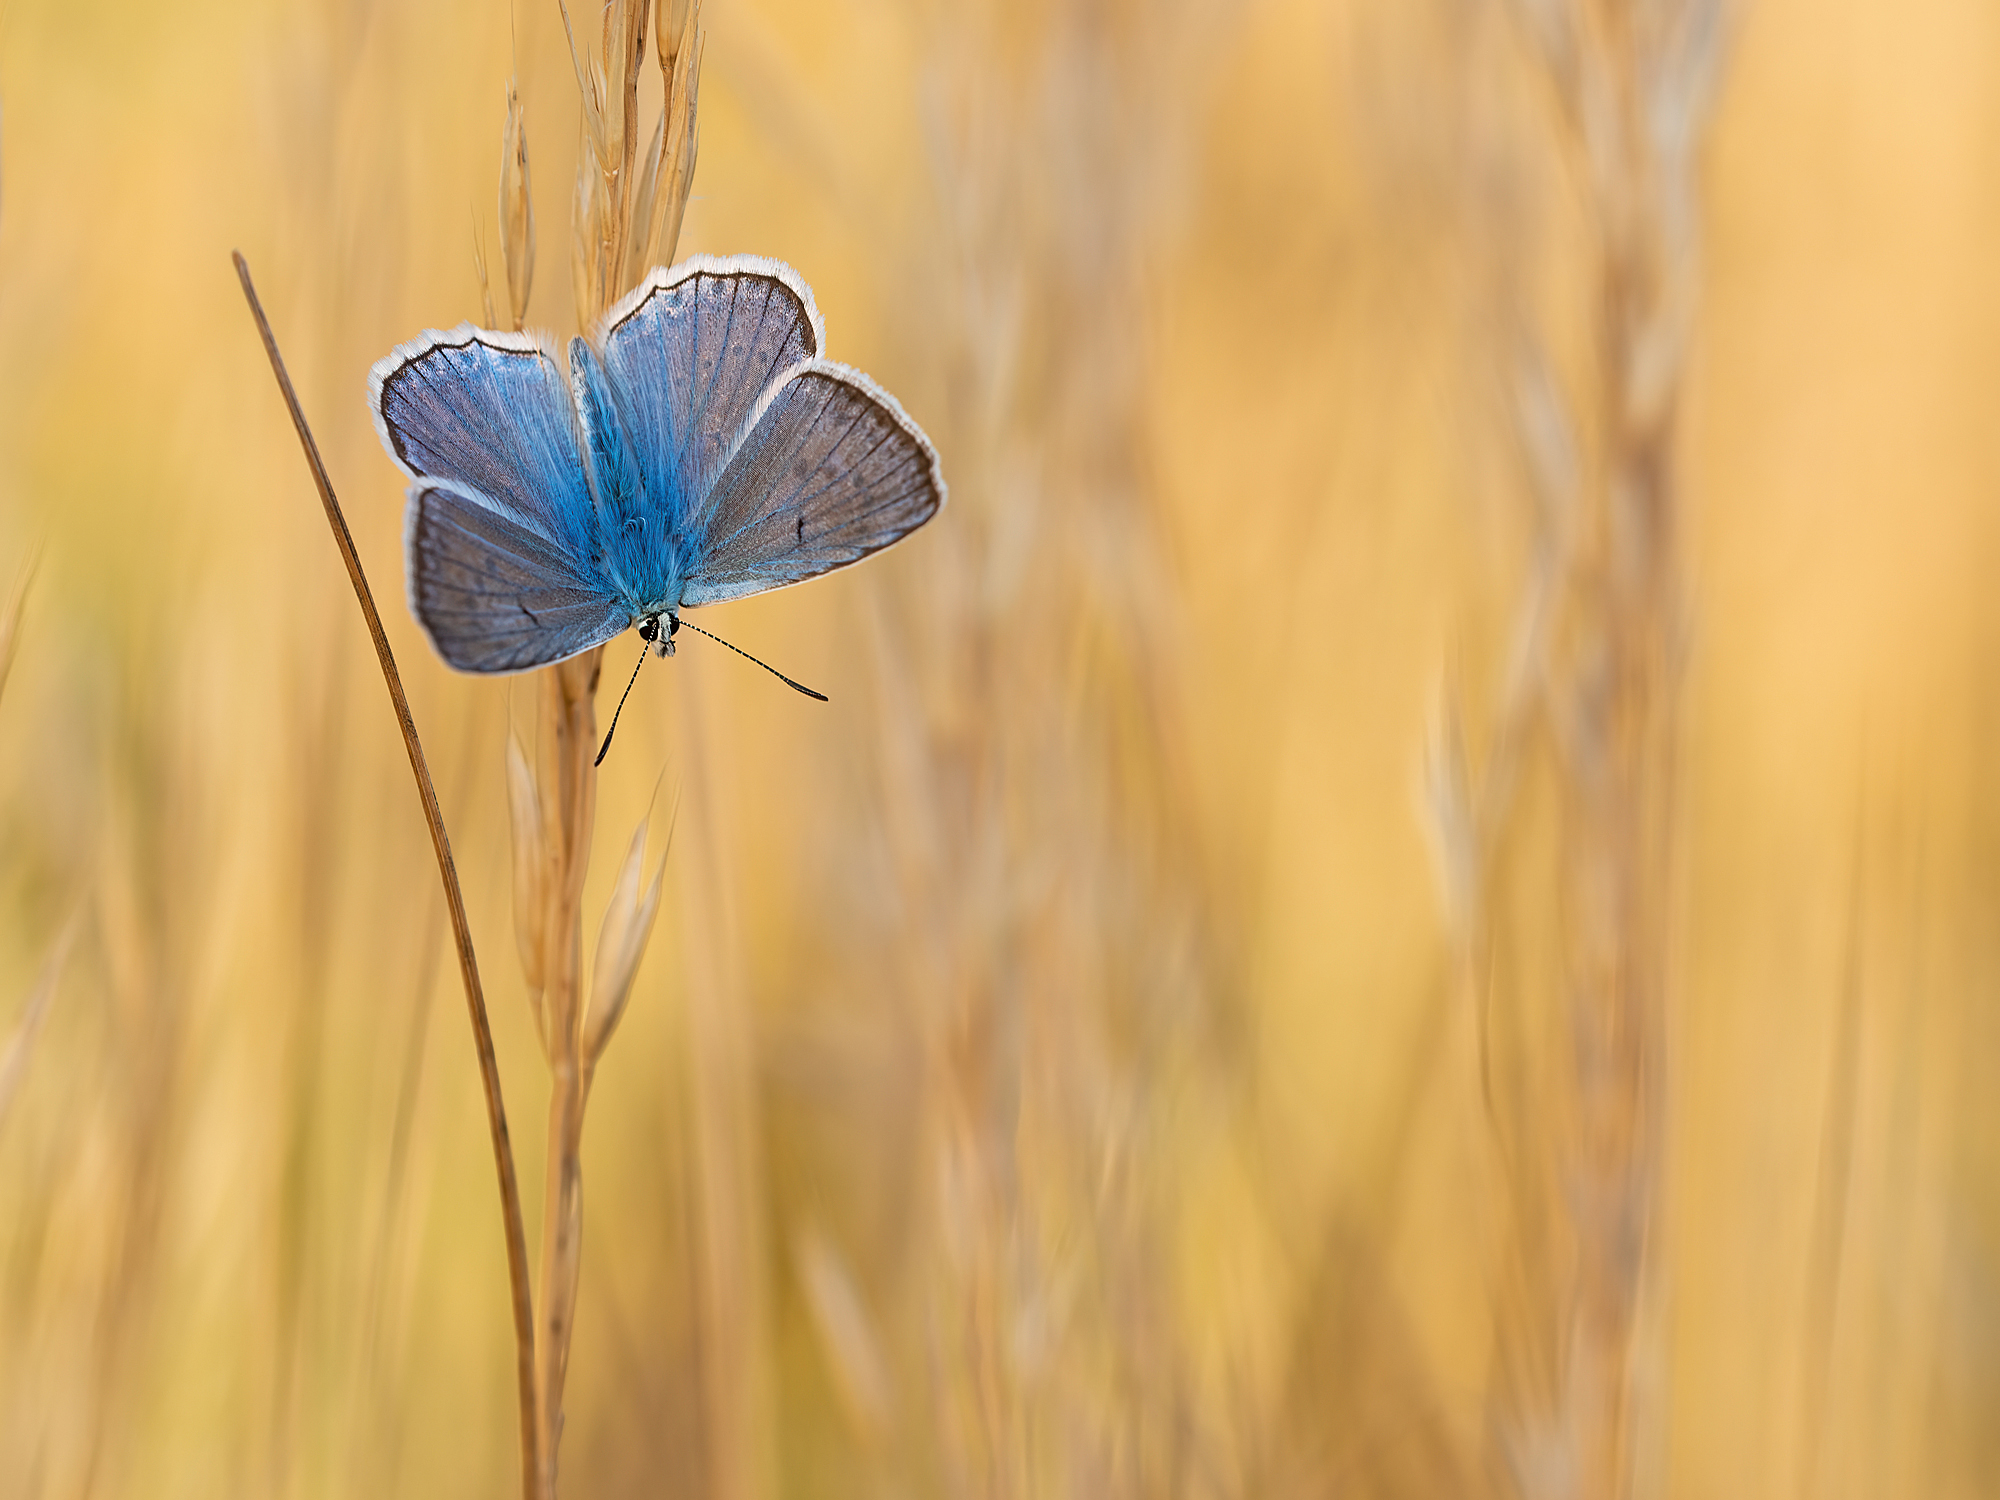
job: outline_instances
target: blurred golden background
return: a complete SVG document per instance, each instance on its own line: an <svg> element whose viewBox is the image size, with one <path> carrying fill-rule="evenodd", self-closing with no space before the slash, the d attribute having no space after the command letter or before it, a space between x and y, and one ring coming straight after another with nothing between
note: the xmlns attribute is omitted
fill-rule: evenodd
<svg viewBox="0 0 2000 1500"><path fill-rule="evenodd" d="M649 809L669 894L586 1126L583 1283L561 1454L568 1493L683 1497L2000 1494L2000 1108L1983 1075L2000 1050L2000 631L1985 573L2000 557L2000 12L1981 0L1753 0L1625 88L1653 112L1565 115L1559 18L1704 12L1597 0L712 0L698 170L679 250L779 256L815 288L833 355L879 378L938 442L953 499L936 522L866 567L700 618L833 699L813 706L699 639L641 676L600 786L589 922ZM578 99L555 5L444 0L13 0L0 19L0 588L24 585L0 730L0 1496L496 1495L517 1483L511 1333L490 1153L434 866L379 677L227 258L247 254L383 605L459 854L536 1238L547 1082L513 950L505 741L534 694L444 670L401 606L401 486L364 409L368 365L419 330L481 316L474 237L492 251L505 87L518 74L541 234L530 325L575 331L567 261ZM1656 168L1683 108L1690 154L1632 182L1587 149L1601 126ZM1616 517L1631 474L1658 484L1642 546ZM1606 344L1625 244L1641 338ZM1577 1005L1600 990L1627 1008L1601 1036Z"/></svg>

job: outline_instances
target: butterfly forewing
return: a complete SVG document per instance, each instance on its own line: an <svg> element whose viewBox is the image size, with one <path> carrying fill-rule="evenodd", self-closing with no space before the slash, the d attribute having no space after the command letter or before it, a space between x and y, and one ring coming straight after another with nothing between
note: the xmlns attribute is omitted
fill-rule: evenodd
<svg viewBox="0 0 2000 1500"><path fill-rule="evenodd" d="M621 397L651 498L666 509L674 526L720 471L760 399L787 369L820 353L823 330L809 290L788 265L758 257L698 257L653 275L612 310L605 320L600 341L604 360Z"/></svg>
<svg viewBox="0 0 2000 1500"><path fill-rule="evenodd" d="M449 480L470 488L575 555L589 552L591 519L579 448L576 412L568 377L555 355L528 336L492 333L463 325L448 333L431 333L380 361L371 372L371 402L385 446L412 478Z"/></svg>
<svg viewBox="0 0 2000 1500"><path fill-rule="evenodd" d="M926 437L888 394L851 368L816 360L796 368L773 395L690 522L692 566L682 598L690 606L721 602L815 577L889 545L929 519L945 498L936 456Z"/></svg>
<svg viewBox="0 0 2000 1500"><path fill-rule="evenodd" d="M516 671L559 660L614 638L630 624L629 614L546 537L493 507L476 493L448 481L413 485L406 520L407 577L412 611L445 661L461 671L488 673Z"/></svg>

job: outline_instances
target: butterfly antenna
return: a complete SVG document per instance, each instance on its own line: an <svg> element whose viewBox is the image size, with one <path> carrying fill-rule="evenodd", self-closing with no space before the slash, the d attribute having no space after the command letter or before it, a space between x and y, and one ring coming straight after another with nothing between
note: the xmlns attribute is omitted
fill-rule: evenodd
<svg viewBox="0 0 2000 1500"><path fill-rule="evenodd" d="M722 645L762 668L800 693L821 702L830 701L826 696L792 679L768 664L684 618L677 618L677 624L693 630Z"/></svg>
<svg viewBox="0 0 2000 1500"><path fill-rule="evenodd" d="M651 649L651 642L642 642L641 655L615 710L612 722L594 762L594 767L601 765L608 752L623 707L647 655Z"/></svg>

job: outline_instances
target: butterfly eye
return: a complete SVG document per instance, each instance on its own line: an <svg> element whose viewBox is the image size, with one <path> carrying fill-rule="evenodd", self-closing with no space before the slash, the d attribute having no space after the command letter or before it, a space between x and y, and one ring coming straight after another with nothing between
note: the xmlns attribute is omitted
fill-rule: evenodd
<svg viewBox="0 0 2000 1500"><path fill-rule="evenodd" d="M637 625L637 632L643 641L650 644L655 640L659 632L658 617L645 618Z"/></svg>

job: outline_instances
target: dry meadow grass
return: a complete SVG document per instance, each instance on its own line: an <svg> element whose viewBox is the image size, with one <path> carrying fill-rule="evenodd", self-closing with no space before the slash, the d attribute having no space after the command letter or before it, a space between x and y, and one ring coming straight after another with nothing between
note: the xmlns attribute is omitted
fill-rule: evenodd
<svg viewBox="0 0 2000 1500"><path fill-rule="evenodd" d="M2000 1051L2000 627L1985 582L2000 553L2000 20L1987 0L1750 0L1709 38L1658 30L1704 0L713 0L705 8L698 167L679 250L781 256L815 287L833 355L880 378L938 442L953 498L937 522L867 566L700 619L832 697L816 706L698 638L642 675L599 780L584 677L473 682L436 662L400 603L401 488L362 401L369 363L419 330L473 317L569 331L641 267L631 249L572 274L578 89L557 6L536 0L206 0L175 7L13 0L0 18L0 1492L0 1497L502 1495L521 1482L515 1347L487 1131L434 863L374 663L228 262L246 252L385 612L454 843L492 1014L545 1320L574 1306L574 1345L544 1336L566 1494L702 1498L1979 1496L2000 1490L2000 1108L1982 1070ZM623 974L672 822L656 921L609 1047L587 1022L584 954Z"/></svg>

